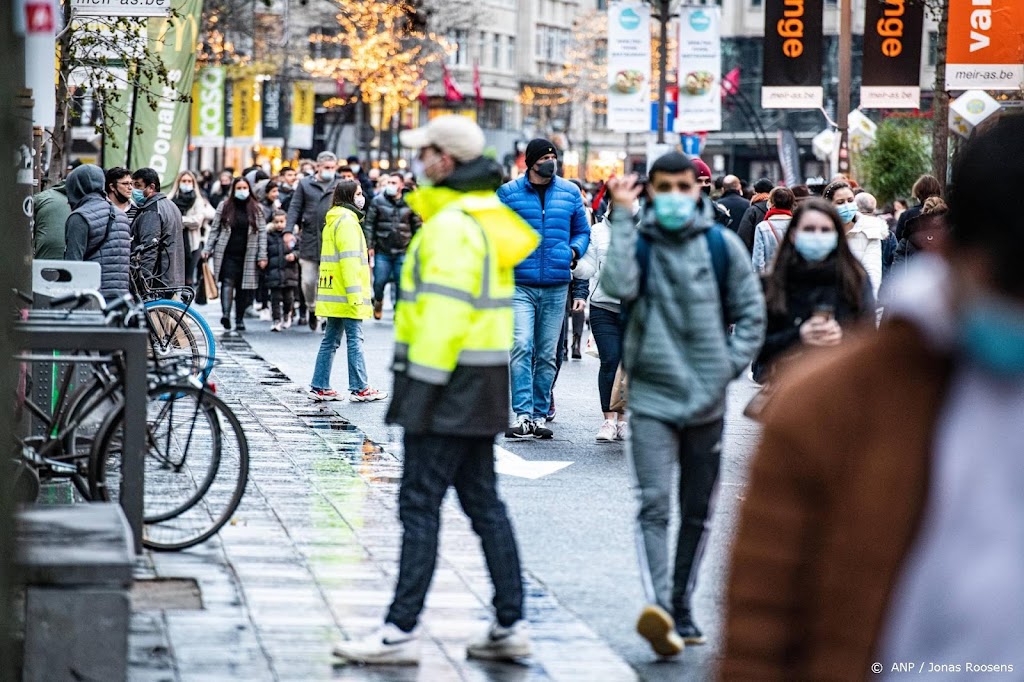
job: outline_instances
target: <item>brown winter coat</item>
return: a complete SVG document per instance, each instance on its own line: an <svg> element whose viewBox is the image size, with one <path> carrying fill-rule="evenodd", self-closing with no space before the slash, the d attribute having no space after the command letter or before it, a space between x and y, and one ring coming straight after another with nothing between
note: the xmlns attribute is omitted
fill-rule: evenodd
<svg viewBox="0 0 1024 682"><path fill-rule="evenodd" d="M918 531L928 491L933 435L951 371L951 361L931 353L917 329L899 321L873 335L812 359L785 377L765 414L764 438L753 462L749 487L734 548L728 592L727 641L720 674L724 680L863 680L869 677L892 591L903 562Z"/></svg>
<svg viewBox="0 0 1024 682"><path fill-rule="evenodd" d="M256 290L259 286L257 262L267 260L267 229L263 211L259 210L256 214L256 230L252 230L252 224L248 233L243 272L242 290ZM220 268L231 233L231 226L222 221L222 213L226 202L221 202L216 211L210 230L204 251L211 256L211 268L215 281L219 281Z"/></svg>

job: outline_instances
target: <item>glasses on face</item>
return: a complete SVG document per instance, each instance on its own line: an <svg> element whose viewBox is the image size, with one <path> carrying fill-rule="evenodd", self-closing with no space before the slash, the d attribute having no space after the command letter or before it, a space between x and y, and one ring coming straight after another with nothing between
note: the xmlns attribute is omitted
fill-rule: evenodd
<svg viewBox="0 0 1024 682"><path fill-rule="evenodd" d="M130 180L126 180L124 181L120 181L115 183L117 186L122 187L132 188L134 183Z"/></svg>

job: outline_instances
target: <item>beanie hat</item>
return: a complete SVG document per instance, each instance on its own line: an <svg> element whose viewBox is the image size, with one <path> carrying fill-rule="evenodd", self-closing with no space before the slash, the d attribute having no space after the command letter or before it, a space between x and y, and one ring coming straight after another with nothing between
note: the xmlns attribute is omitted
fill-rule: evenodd
<svg viewBox="0 0 1024 682"><path fill-rule="evenodd" d="M555 154L556 150L554 144L548 140L542 138L538 138L533 140L529 143L525 152L525 162L527 168L532 168L539 158L547 154Z"/></svg>
<svg viewBox="0 0 1024 682"><path fill-rule="evenodd" d="M699 158L693 158L691 161L695 169L697 178L704 177L711 178L712 174L711 170L705 162Z"/></svg>
<svg viewBox="0 0 1024 682"><path fill-rule="evenodd" d="M754 185L754 189L755 193L767 193L771 192L775 185L774 185L773 181L767 178L760 178Z"/></svg>

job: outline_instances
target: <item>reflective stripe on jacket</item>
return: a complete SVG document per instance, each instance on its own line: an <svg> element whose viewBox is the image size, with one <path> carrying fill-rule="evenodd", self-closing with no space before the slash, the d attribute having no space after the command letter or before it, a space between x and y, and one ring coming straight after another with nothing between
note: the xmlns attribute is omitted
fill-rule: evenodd
<svg viewBox="0 0 1024 682"><path fill-rule="evenodd" d="M372 316L371 281L366 242L359 220L353 212L340 206L334 206L327 214L321 237L321 245L318 287L316 301L316 316L359 319L368 319Z"/></svg>
<svg viewBox="0 0 1024 682"><path fill-rule="evenodd" d="M454 199L424 225L411 242L401 277L401 300L396 313L396 352L395 371L404 373L410 378L436 385L445 385L457 367L503 367L507 365L513 336L514 265L536 246L537 236L491 193L467 193Z"/></svg>

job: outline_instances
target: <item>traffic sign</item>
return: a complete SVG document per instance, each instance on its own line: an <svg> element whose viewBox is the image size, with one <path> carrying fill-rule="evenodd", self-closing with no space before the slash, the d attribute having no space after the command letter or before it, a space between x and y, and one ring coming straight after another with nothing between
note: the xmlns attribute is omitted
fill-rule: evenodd
<svg viewBox="0 0 1024 682"><path fill-rule="evenodd" d="M172 0L71 0L74 13L80 16L126 16L131 17L170 16L172 7Z"/></svg>

